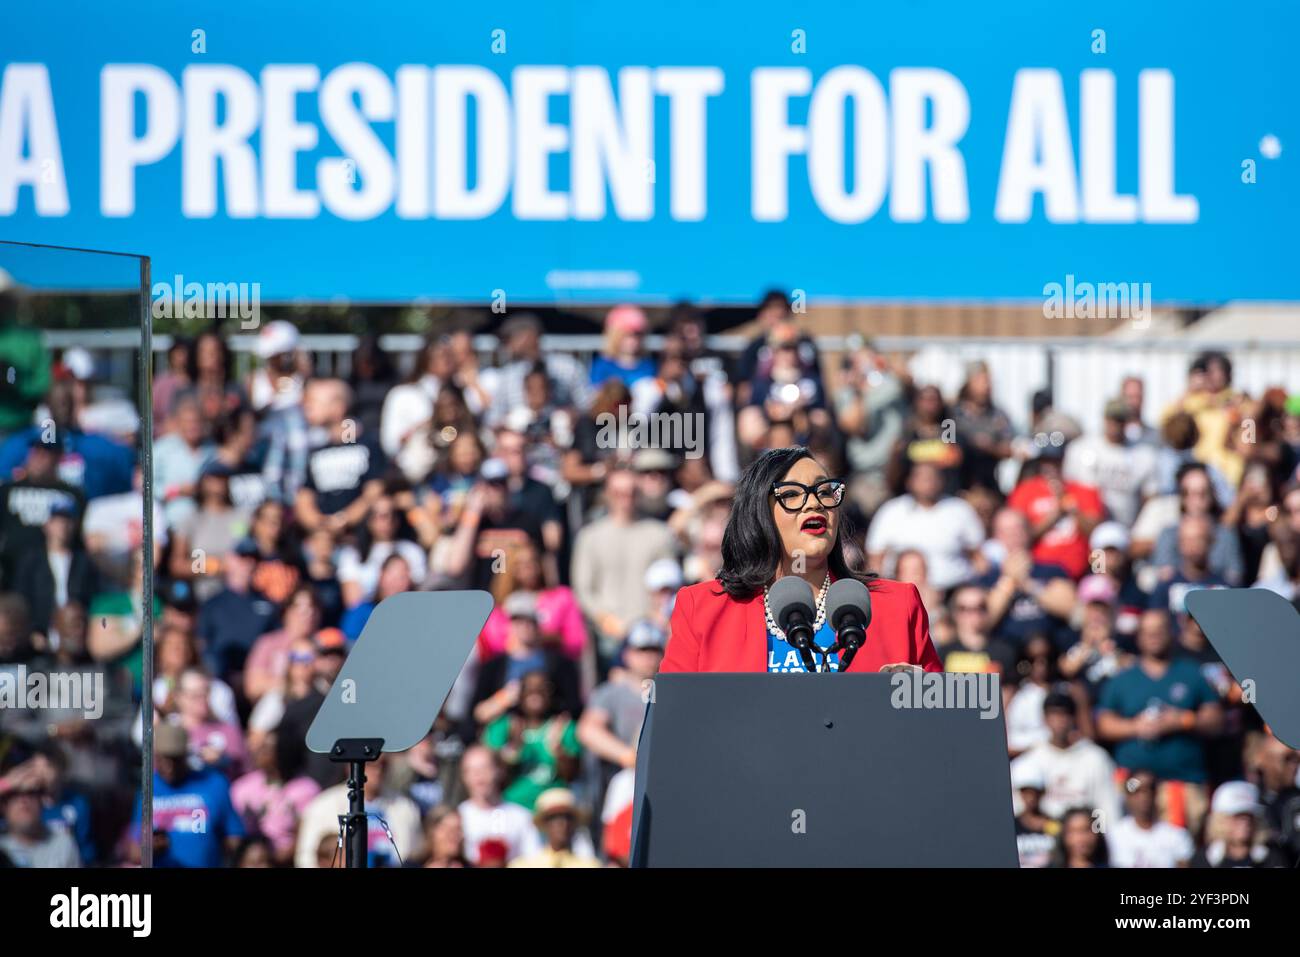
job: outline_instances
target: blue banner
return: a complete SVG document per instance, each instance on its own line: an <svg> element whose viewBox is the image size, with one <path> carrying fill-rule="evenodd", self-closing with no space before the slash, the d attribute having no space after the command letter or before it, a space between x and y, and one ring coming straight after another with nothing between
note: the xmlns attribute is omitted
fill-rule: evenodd
<svg viewBox="0 0 1300 957"><path fill-rule="evenodd" d="M640 6L609 2L472 5L428 2L279 4L50 1L7 8L0 44L0 238L149 254L155 279L259 283L263 300L530 302L693 299L746 304L771 285L800 291L809 303L882 300L1037 300L1064 283L1146 283L1155 302L1208 304L1233 299L1300 299L1294 235L1300 203L1300 115L1294 51L1300 8L1286 0L1234 5L1166 0L1053 4L1024 0L991 5L919 0L884 5L668 2Z"/></svg>

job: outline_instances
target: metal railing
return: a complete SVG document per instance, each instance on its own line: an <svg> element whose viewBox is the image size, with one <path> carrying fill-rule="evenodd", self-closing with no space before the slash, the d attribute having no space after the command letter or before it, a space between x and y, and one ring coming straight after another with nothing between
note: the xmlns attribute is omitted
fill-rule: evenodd
<svg viewBox="0 0 1300 957"><path fill-rule="evenodd" d="M1210 343L1176 338L1125 340L1092 337L943 339L932 337L892 336L873 339L877 349L910 355L909 366L917 381L939 386L946 396L954 396L966 377L968 363L977 360L987 363L992 373L995 401L1021 430L1027 428L1031 396L1040 389L1051 388L1056 408L1075 417L1088 432L1100 429L1104 401L1115 396L1127 374L1142 376L1146 387L1146 417L1151 422L1184 391L1190 358L1208 348L1221 348L1234 362L1234 385L1254 396L1275 385L1300 393L1300 345L1292 341L1229 343ZM44 337L51 348L82 346L98 356L114 379L131 371L140 341L139 333L131 330L49 331ZM312 354L321 373L348 377L359 336L348 334L303 334L299 346ZM378 345L393 356L401 374L409 373L425 340L418 334L381 334ZM543 335L543 350L567 352L587 361L603 347L601 335ZM237 375L244 375L255 365L256 334L236 334L227 338L235 358ZM721 335L709 337L708 347L725 354L738 354L749 340L745 336ZM821 336L816 342L827 357L841 352L856 341L852 336ZM484 361L490 361L500 343L494 335L480 334L472 342ZM155 370L162 371L171 336L154 335ZM651 335L646 344L652 352L660 347L664 337Z"/></svg>

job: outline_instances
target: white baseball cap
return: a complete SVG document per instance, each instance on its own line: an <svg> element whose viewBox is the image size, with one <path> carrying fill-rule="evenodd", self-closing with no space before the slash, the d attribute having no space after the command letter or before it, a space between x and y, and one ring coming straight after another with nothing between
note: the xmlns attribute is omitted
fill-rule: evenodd
<svg viewBox="0 0 1300 957"><path fill-rule="evenodd" d="M89 352L81 347L72 347L63 352L62 361L63 365L77 380L86 381L94 378L95 370L95 361Z"/></svg>
<svg viewBox="0 0 1300 957"><path fill-rule="evenodd" d="M1092 549L1101 549L1114 548L1126 552L1130 544L1130 536L1126 527L1118 522L1114 521L1106 521L1095 527L1090 536L1089 544Z"/></svg>
<svg viewBox="0 0 1300 957"><path fill-rule="evenodd" d="M502 459L493 457L483 461L480 467L480 478L487 482L505 482L509 476L509 468Z"/></svg>
<svg viewBox="0 0 1300 957"><path fill-rule="evenodd" d="M644 581L645 587L650 591L681 588L683 580L683 574L680 566L676 560L669 558L662 558L654 562L647 568Z"/></svg>
<svg viewBox="0 0 1300 957"><path fill-rule="evenodd" d="M284 320L274 320L262 328L256 344L256 351L259 357L265 359L278 355L292 352L297 349L299 341L299 332L293 324Z"/></svg>
<svg viewBox="0 0 1300 957"><path fill-rule="evenodd" d="M1229 781L1219 786L1214 793L1211 805L1212 812L1231 816L1241 814L1260 815L1264 807L1260 804L1258 789L1255 785L1245 781Z"/></svg>
<svg viewBox="0 0 1300 957"><path fill-rule="evenodd" d="M630 628L625 642L627 647L631 649L657 649L662 650L666 645L668 637L663 628L648 619L638 619Z"/></svg>
<svg viewBox="0 0 1300 957"><path fill-rule="evenodd" d="M513 432L524 433L530 428L536 419L535 413L527 407L520 406L512 409L506 414L503 420L503 424L506 429Z"/></svg>
<svg viewBox="0 0 1300 957"><path fill-rule="evenodd" d="M1011 781L1013 790L1030 789L1045 791L1045 782L1044 777L1039 769L1033 765L1020 762L1013 762L1011 766Z"/></svg>

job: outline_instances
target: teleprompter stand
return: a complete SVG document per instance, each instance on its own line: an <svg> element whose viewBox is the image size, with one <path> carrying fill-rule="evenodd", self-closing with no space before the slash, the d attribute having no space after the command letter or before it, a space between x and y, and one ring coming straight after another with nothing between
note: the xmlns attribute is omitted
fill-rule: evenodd
<svg viewBox="0 0 1300 957"><path fill-rule="evenodd" d="M366 779L365 764L377 760L383 749L383 738L349 738L338 740L330 751L331 762L348 764L348 812L339 816L340 831L343 836L345 868L366 868L368 859L368 828L364 803L364 790Z"/></svg>
<svg viewBox="0 0 1300 957"><path fill-rule="evenodd" d="M445 592L404 592L389 597L376 606L308 730L306 744L311 751L328 754L332 762L348 764L347 812L339 815L346 868L366 868L368 860L368 827L364 796L367 764L380 758L382 753L405 751L425 737L466 661L493 606L491 594L481 591L453 591Z"/></svg>

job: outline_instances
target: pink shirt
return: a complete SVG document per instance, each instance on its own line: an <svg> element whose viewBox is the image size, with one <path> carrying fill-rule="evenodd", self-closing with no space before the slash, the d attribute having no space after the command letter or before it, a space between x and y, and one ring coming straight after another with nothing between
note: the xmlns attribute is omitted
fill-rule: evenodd
<svg viewBox="0 0 1300 957"><path fill-rule="evenodd" d="M268 781L264 771L256 770L241 777L231 785L231 801L251 832L260 832L270 841L277 854L286 854L294 849L299 819L307 806L320 790L319 785L309 777L298 777L283 783L273 784Z"/></svg>
<svg viewBox="0 0 1300 957"><path fill-rule="evenodd" d="M245 672L264 672L277 679L281 678L287 673L290 648L294 640L286 630L280 629L263 635L256 639L247 657L244 668Z"/></svg>
<svg viewBox="0 0 1300 957"><path fill-rule="evenodd" d="M560 636L559 650L572 659L579 659L588 641L588 632L582 613L572 592L567 586L558 587L537 593L537 605L540 630L544 637ZM479 637L480 658L487 659L502 654L506 651L510 620L501 607L495 607Z"/></svg>
<svg viewBox="0 0 1300 957"><path fill-rule="evenodd" d="M188 730L190 752L203 760L201 752L206 748L216 749L220 756L214 766L232 780L242 774L248 763L248 757L241 729L236 725L214 720L202 723Z"/></svg>

